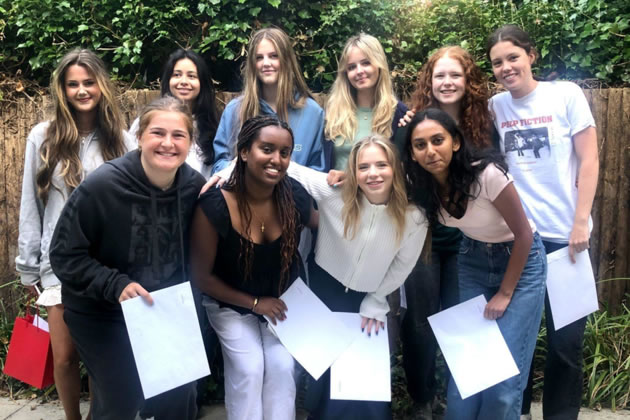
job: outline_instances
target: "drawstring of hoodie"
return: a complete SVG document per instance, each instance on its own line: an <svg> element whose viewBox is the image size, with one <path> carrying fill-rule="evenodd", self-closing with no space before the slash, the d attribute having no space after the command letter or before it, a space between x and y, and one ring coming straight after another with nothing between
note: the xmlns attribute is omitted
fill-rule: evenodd
<svg viewBox="0 0 630 420"><path fill-rule="evenodd" d="M178 186L176 195L177 199L177 214L179 234L180 247L181 257L182 259L181 264L183 279L182 277L182 282L187 281L186 270L186 266L187 262L185 256L185 252L183 234L182 223L181 198L180 189Z"/></svg>
<svg viewBox="0 0 630 420"><path fill-rule="evenodd" d="M151 221L153 233L152 234L152 259L151 257L153 276L154 274L155 279L159 279L162 280L159 257L158 230L157 220L158 220L157 204L157 200L156 196L155 191L151 190L150 192L151 202Z"/></svg>

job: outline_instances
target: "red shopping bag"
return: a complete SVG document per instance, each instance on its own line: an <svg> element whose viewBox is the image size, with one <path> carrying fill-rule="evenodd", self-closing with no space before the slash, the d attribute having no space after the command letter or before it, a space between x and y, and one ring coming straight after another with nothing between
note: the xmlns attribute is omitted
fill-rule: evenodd
<svg viewBox="0 0 630 420"><path fill-rule="evenodd" d="M42 389L54 383L53 370L53 359L49 332L39 328L33 324L34 317L27 313L25 317L16 317L14 326L4 367L4 374L8 375L37 388Z"/></svg>

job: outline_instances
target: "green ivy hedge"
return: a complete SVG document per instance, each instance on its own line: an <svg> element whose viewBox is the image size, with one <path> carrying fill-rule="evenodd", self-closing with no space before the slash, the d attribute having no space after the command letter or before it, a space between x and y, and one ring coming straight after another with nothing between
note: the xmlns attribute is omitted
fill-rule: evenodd
<svg viewBox="0 0 630 420"><path fill-rule="evenodd" d="M540 68L542 75L555 71L565 78L575 79L596 78L608 84L617 85L630 82L630 39L629 35L630 3L626 0L432 0L330 0L318 2L305 0L0 0L0 71L21 76L45 84L59 57L71 47L81 46L97 50L110 65L114 77L138 87L156 80L168 53L178 46L194 48L202 52L212 66L215 77L224 89L239 88L231 83L235 79L252 31L269 24L281 27L292 36L307 80L315 90L328 88L334 78L338 54L347 38L360 31L371 33L381 40L389 56L395 78L401 90L409 89L419 67L431 52L445 44L458 44L470 50L484 69L490 70L484 54L485 39L492 30L505 23L516 23L525 27L537 42L541 53Z"/></svg>

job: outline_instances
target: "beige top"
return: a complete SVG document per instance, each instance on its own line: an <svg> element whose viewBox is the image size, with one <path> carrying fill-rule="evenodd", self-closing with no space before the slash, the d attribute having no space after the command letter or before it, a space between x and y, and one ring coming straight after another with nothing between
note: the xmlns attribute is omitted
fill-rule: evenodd
<svg viewBox="0 0 630 420"><path fill-rule="evenodd" d="M472 188L477 189L478 194L476 199L468 201L468 206L465 215L460 219L451 216L444 208L440 208L440 222L447 226L459 228L466 236L479 241L491 243L505 242L514 240L514 235L497 209L493 204L494 201L507 185L513 183L513 178L509 173L505 174L495 164L490 164L479 174L479 185L474 184ZM528 220L533 232L537 231L534 222L529 218Z"/></svg>

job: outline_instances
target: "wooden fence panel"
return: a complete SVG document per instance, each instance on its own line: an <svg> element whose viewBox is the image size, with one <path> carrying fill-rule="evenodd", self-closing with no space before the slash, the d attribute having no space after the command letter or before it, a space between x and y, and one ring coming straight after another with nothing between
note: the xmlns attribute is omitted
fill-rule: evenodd
<svg viewBox="0 0 630 420"><path fill-rule="evenodd" d="M590 251L594 271L598 280L623 277L629 277L630 268L628 262L630 258L629 236L630 216L630 137L627 132L630 125L630 89L596 89L584 90L597 124L600 158L600 175L592 214L594 223ZM50 99L46 96L1 104L0 109L0 287L15 280L14 260L16 255L19 209L25 140L30 130L36 123L50 117ZM146 90L132 90L121 95L121 105L128 122L132 122L146 103L159 96L159 92ZM598 283L599 300L607 303L615 313L626 294L630 292L630 280L617 280ZM15 308L11 307L21 293L19 289L15 291L10 287L0 288L0 296L9 316L15 315ZM220 92L217 96L217 106L220 113L236 93ZM323 104L327 96L320 94L314 96L318 103Z"/></svg>

